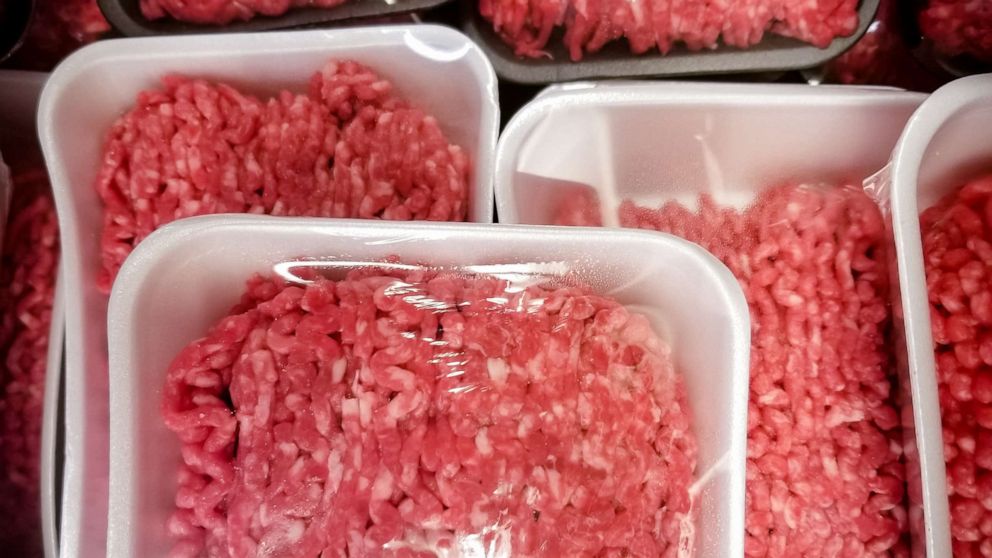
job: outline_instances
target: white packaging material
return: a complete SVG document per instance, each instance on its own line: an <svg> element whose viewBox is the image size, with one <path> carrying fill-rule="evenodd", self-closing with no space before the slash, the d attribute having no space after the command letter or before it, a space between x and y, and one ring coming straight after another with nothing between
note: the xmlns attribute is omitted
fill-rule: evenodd
<svg viewBox="0 0 992 558"><path fill-rule="evenodd" d="M59 394L62 370L64 314L61 273L55 289L46 372L41 449L41 497L42 529L45 556L49 558L58 556L58 496L56 488L60 483L56 476L63 457L57 443L59 425ZM38 102L44 85L48 77L47 73L1 70L0 76L0 149L37 142L38 138L35 126ZM0 246L3 238L3 219L0 219Z"/></svg>
<svg viewBox="0 0 992 558"><path fill-rule="evenodd" d="M107 376L105 323L107 298L96 289L100 262L101 204L94 186L104 138L114 120L132 106L139 91L158 86L163 76L175 72L228 82L251 93L269 95L286 88L303 90L311 77L330 58L352 59L367 65L392 82L400 95L435 117L450 141L465 148L472 165L469 219L488 223L492 217L492 155L499 121L495 78L491 66L475 45L457 31L438 26L420 25L250 34L145 38L102 41L82 48L60 64L43 93L39 115L40 133L59 212L68 293L74 294L66 300L66 392L73 395L66 402L66 454L61 547L65 556L103 556L105 547L108 432Z"/></svg>
<svg viewBox="0 0 992 558"><path fill-rule="evenodd" d="M694 209L700 193L708 193L717 204L744 208L753 202L760 191L781 184L857 184L885 166L906 121L926 95L879 87L862 87L630 82L602 84L578 83L550 87L513 117L506 127L497 148L495 188L499 221L509 223L552 224L563 202L585 191L597 195L603 225L618 226L618 206L627 199L641 206L656 207L673 200ZM939 541L927 539L929 556L949 556ZM906 429L907 460L912 461L913 431ZM915 514L922 517L923 502L913 501ZM912 409L903 409L904 421L909 421Z"/></svg>
<svg viewBox="0 0 992 558"><path fill-rule="evenodd" d="M309 256L347 269L397 256L400 263L455 267L478 273L544 274L568 274L650 318L656 330L671 344L677 369L683 374L700 452L694 492L699 517L695 529L699 558L742 556L746 408L749 347L749 327L746 304L739 286L726 268L701 248L671 236L635 231L605 231L597 229L348 221L335 222L249 216L207 216L176 222L160 229L136 249L121 271L111 296L109 320L111 396L111 467L108 557L161 556L171 545L164 525L173 508L179 452L178 439L163 424L160 406L166 371L179 350L202 335L237 302L251 273L279 273L280 263Z"/></svg>
<svg viewBox="0 0 992 558"><path fill-rule="evenodd" d="M927 534L932 556L951 556L950 528L941 419L927 284L924 267L919 214L936 203L978 172L992 168L992 74L961 78L937 90L915 113L908 123L894 151L890 170L891 182L890 197L911 381L920 454L923 496L927 512Z"/></svg>

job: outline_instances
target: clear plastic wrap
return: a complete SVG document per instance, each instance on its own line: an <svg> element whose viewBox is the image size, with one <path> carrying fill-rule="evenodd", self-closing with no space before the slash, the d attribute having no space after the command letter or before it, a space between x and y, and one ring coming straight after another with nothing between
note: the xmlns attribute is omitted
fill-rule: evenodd
<svg viewBox="0 0 992 558"><path fill-rule="evenodd" d="M991 253L988 231L990 198L992 191L992 153L986 140L992 120L992 75L960 79L937 90L919 109L904 132L893 154L890 198L898 257L902 305L921 452L923 488L929 535L942 545L937 555L986 555L992 552L992 483L992 385L988 371L989 349L990 287L987 274Z"/></svg>
<svg viewBox="0 0 992 558"><path fill-rule="evenodd" d="M491 171L498 119L495 78L486 58L467 38L453 30L432 25L394 26L255 34L167 37L100 41L79 50L63 62L49 80L40 107L39 130L58 205L66 269L67 291L76 294L66 299L66 392L86 395L66 400L67 464L62 522L62 552L67 555L102 556L105 552L109 420L106 334L108 273L103 266L103 245L128 247L127 239L103 238L106 223L101 196L95 187L101 169L103 141L116 120L134 106L141 90L162 89L162 78L179 69L196 80L227 83L255 99L271 99L285 89L299 92L295 97L277 96L264 107L279 115L306 111L308 80L330 60L355 60L373 69L395 86L394 94L436 118L436 124L452 144L461 146L471 164L466 188L468 221L492 221ZM260 169L294 179L331 172L330 166L294 166L328 145L297 141L297 127L286 127L289 137L279 137L280 126L268 130L274 156L255 165L231 165L221 150L191 142L198 125L207 128L218 117L238 112L221 98L214 103L179 103L189 121L179 142L187 150L187 170L216 185L215 169L246 174ZM195 206L204 199L189 195L180 216L167 203L154 206L165 214L146 211L156 193L149 175L134 177L109 169L122 183L105 184L112 193L125 183L128 196L114 199L127 210L119 212L122 220L143 218L118 230L147 234L158 223L198 212ZM149 141L143 144L144 170L151 170L164 143ZM239 129L225 127L225 139L237 144ZM387 151L388 156L410 155L409 145ZM187 193L191 182L172 181L175 190ZM191 86L207 98L219 88ZM276 186L262 192L279 194L280 180L270 179ZM227 173L220 181L223 189L231 185ZM242 191L248 199L260 192ZM163 136L175 130L163 127Z"/></svg>
<svg viewBox="0 0 992 558"><path fill-rule="evenodd" d="M12 190L12 183L10 169L5 163L1 152L0 154L0 246L3 246L3 238L7 220Z"/></svg>
<svg viewBox="0 0 992 558"><path fill-rule="evenodd" d="M906 489L906 463L914 458L913 403L900 388L892 346L892 298L898 290L890 281L891 246L882 212L862 185L862 178L884 166L905 122L923 96L879 89L722 86L630 84L549 90L510 123L500 143L496 188L500 218L513 222L622 226L669 232L700 244L724 262L740 281L750 306L752 328L745 556L908 555L911 551L910 500L916 488ZM919 532L915 552L924 554L926 541Z"/></svg>
<svg viewBox="0 0 992 558"><path fill-rule="evenodd" d="M171 545L177 555L253 555L261 548L290 555L323 551L352 556L579 556L614 552L634 555L735 556L725 531L739 521L743 507L743 436L747 366L747 318L742 294L726 269L698 248L678 239L637 232L568 231L519 227L307 222L220 216L174 223L150 237L127 263L113 291L110 312L112 447L110 555L157 554ZM248 229L256 242L230 251ZM157 528L134 529L135 521ZM188 257L194 245L203 257Z"/></svg>

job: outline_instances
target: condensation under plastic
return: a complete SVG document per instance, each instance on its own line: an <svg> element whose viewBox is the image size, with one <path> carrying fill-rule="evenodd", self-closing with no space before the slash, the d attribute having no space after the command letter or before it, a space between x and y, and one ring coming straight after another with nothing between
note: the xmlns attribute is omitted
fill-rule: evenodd
<svg viewBox="0 0 992 558"><path fill-rule="evenodd" d="M597 460L594 448L619 434L593 442L597 426L632 424L620 415L580 425L582 413L620 409L635 392L608 381L617 393L600 392L597 404L579 412L579 391L563 391L555 373L565 367L550 360L580 349L559 345L598 318L541 324L544 316L581 315L591 310L576 298L570 304L558 289L589 285L590 301L647 318L632 318L629 340L644 346L654 362L665 362L664 343L671 347L671 364L685 383L692 433L698 443L698 464L672 492L690 495L695 526L684 516L658 517L668 528L663 541L681 548L680 555L735 556L740 550L727 545L726 530L742 519L745 397L748 333L743 296L727 270L699 248L672 237L639 232L460 225L349 222L345 224L245 216L211 216L176 222L156 232L135 250L115 284L110 307L111 453L109 556L158 555L175 543L165 532L175 501L179 442L163 421L158 405L170 363L197 362L174 357L228 313L243 291L245 279L257 272L314 290L306 281L342 280L348 273L379 275L382 267L402 281L371 279L379 292L363 303L375 302L375 334L340 333L313 337L332 355L331 339L352 359L324 361L332 378L340 373L342 436L360 435L368 428L429 409L447 417L467 456L453 472L454 458L442 454L446 444L423 440L422 469L441 462L452 476L446 494L473 494L478 510L448 500L449 520L468 521L461 529L433 529L438 518L426 518L418 537L367 538L386 550L405 543L451 556L460 542L468 556L541 556L540 548L528 551L521 534L542 521L561 520L539 534L550 544L555 533L569 536L558 544L575 544L608 534L591 522L568 526L556 504L567 497L555 492L572 486L573 508L597 473L593 466L569 469L561 452L555 466L538 470L534 450L555 444L520 442L519 429L548 433L563 424L571 424L557 446L562 452L587 451L595 464L615 466L616 480L625 480L614 457ZM400 495L416 493L400 468L396 474L367 476L368 488L404 514L422 503L404 503ZM428 273L479 278L481 285L452 290L447 278L422 286L408 279L428 265ZM272 334L278 319L258 338L271 349L286 343L304 351L312 349L300 320L294 341ZM343 467L340 500L316 509L367 506L367 500L346 498L347 469ZM673 413L678 407L670 404L645 414L624 406L639 422L655 424L652 412ZM526 373L533 378L518 398L489 399L518 385ZM406 389L433 384L435 397L430 403ZM235 510L254 513L261 501L249 506L228 505L228 540ZM508 472L486 468L488 454L505 458ZM482 469L485 489L460 482ZM397 347L409 347L417 356L395 364ZM636 379L624 365L607 368L619 378ZM493 409L485 425L463 415ZM518 339L521 348L506 354L499 340ZM675 466L657 481L666 485L680 479ZM616 495L618 500L641 498L641 481L636 490ZM237 453L249 451L242 423ZM549 363L523 357L537 350ZM317 305L316 290L300 303ZM238 406L240 389L232 388L232 404ZM250 229L252 245L238 241ZM518 319L530 325L523 332L514 325ZM651 327L664 342L655 346ZM676 452L657 451L661 461ZM211 342L184 354L194 356ZM625 534L622 544L638 544ZM632 344L628 358L641 352ZM714 342L725 350L707 350ZM642 491L652 494L651 481Z"/></svg>

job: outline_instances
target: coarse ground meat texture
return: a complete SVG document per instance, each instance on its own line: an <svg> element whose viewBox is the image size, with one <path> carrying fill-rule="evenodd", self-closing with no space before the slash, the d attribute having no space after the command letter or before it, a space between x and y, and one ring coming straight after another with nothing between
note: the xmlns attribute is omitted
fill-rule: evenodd
<svg viewBox="0 0 992 558"><path fill-rule="evenodd" d="M436 120L395 95L390 83L365 66L352 62L331 61L312 77L308 94L285 92L264 101L227 85L176 76L165 77L162 89L141 92L135 107L114 123L107 140L96 186L105 208L102 241L103 270L98 286L107 293L117 272L134 246L157 228L179 218L216 213L252 213L288 216L375 218L398 220L462 221L466 219L469 161L460 147L449 144Z"/></svg>
<svg viewBox="0 0 992 558"><path fill-rule="evenodd" d="M921 225L926 275L936 359L954 553L955 558L992 557L992 173L970 181L921 214Z"/></svg>
<svg viewBox="0 0 992 558"><path fill-rule="evenodd" d="M856 187L829 188L785 186L768 189L745 210L717 206L707 194L700 197L696 212L672 201L655 210L625 200L618 211L621 226L669 232L698 243L722 260L740 281L750 307L752 324L745 555L755 557L793 557L908 556L907 515L904 499L905 468L902 459L902 438L886 336L890 322L883 221L875 204ZM599 225L602 221L597 199L588 192L565 200L555 222L568 225Z"/></svg>
<svg viewBox="0 0 992 558"><path fill-rule="evenodd" d="M294 8L304 7L331 8L342 4L347 0L172 0L140 0L141 13L149 20L155 20L167 17L189 23L222 25L235 21L246 21L257 16L279 16Z"/></svg>
<svg viewBox="0 0 992 558"><path fill-rule="evenodd" d="M545 48L557 28L564 27L563 40L572 61L578 61L587 53L597 52L611 41L626 38L632 52L640 54L656 47L663 55L677 42L691 50L714 49L721 43L728 46L744 48L757 44L767 32L794 38L822 48L830 44L835 38L850 35L858 26L858 0L510 0L478 0L479 13L493 25L495 31L514 51L517 56L534 57L550 56Z"/></svg>
<svg viewBox="0 0 992 558"><path fill-rule="evenodd" d="M49 333L59 252L57 221L44 170L36 170L14 174L15 189L0 262L0 518L0 543L4 555L23 557L42 557L42 543L40 501L40 454L42 414Z"/></svg>
<svg viewBox="0 0 992 558"><path fill-rule="evenodd" d="M992 2L985 0L929 0L919 14L918 20L923 35L931 41L938 52L950 56L969 55L980 61L992 64Z"/></svg>
<svg viewBox="0 0 992 558"><path fill-rule="evenodd" d="M394 272L374 268L355 270L340 282L317 277L304 286L255 276L240 304L200 339L182 350L169 369L162 403L166 423L181 439L183 461L170 532L179 539L173 556L255 556L264 549L267 556L613 556L672 557L691 550L693 538L691 489L697 452L681 377L674 370L669 347L656 337L646 318L581 287L512 283L492 277L433 270Z"/></svg>

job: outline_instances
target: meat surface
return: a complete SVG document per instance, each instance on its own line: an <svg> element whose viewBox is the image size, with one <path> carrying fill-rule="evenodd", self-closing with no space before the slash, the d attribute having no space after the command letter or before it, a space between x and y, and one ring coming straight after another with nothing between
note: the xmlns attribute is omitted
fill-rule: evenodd
<svg viewBox="0 0 992 558"><path fill-rule="evenodd" d="M236 21L246 21L259 16L280 16L294 8L307 7L330 8L343 4L347 0L175 0L140 0L140 7L143 16L150 20L169 18L185 22L199 24L224 25Z"/></svg>
<svg viewBox="0 0 992 558"><path fill-rule="evenodd" d="M42 557L40 493L41 428L49 333L59 254L57 221L44 170L37 169L14 173L15 188L0 261L0 518L0 545L5 556Z"/></svg>
<svg viewBox="0 0 992 558"><path fill-rule="evenodd" d="M982 62L992 64L992 3L985 0L928 0L919 14L918 20L923 35L932 41L937 51L947 56L969 55Z"/></svg>
<svg viewBox="0 0 992 558"><path fill-rule="evenodd" d="M693 540L691 492L697 453L681 378L674 369L669 347L654 334L646 318L582 287L507 281L493 277L432 270L393 272L374 268L355 270L339 282L311 276L304 285L255 276L240 304L201 339L184 348L168 370L163 403L165 422L181 439L183 461L170 531L178 540L174 556L296 556L620 556L659 557L690 551Z"/></svg>
<svg viewBox="0 0 992 558"><path fill-rule="evenodd" d="M794 38L822 48L828 46L835 38L851 35L858 26L858 0L505 0L478 0L479 13L492 24L496 33L521 57L538 57L549 56L545 49L556 27L563 27L563 40L572 61L578 61L587 53L596 52L610 42L625 38L632 52L638 54L655 48L666 54L676 42L691 50L714 49L721 44L742 49L757 44L767 32Z"/></svg>
<svg viewBox="0 0 992 558"><path fill-rule="evenodd" d="M992 173L970 181L921 214L925 267L936 359L953 542L954 557L992 557Z"/></svg>
<svg viewBox="0 0 992 558"><path fill-rule="evenodd" d="M883 220L876 206L858 187L823 188L788 186L768 189L745 210L717 206L709 196L701 196L696 212L673 201L654 209L624 201L618 211L621 226L669 232L698 243L722 260L740 281L751 309L752 333L749 409L745 555L752 557L787 557L908 556L907 513L904 501L905 469L902 458L902 437L886 336L890 321ZM564 200L556 223L571 225L599 225L603 222L597 198L589 192Z"/></svg>
<svg viewBox="0 0 992 558"><path fill-rule="evenodd" d="M135 246L158 227L180 218L217 213L249 213L291 216L374 218L397 220L463 221L467 216L469 160L460 147L448 143L436 119L396 96L390 83L359 63L333 60L313 76L307 95L285 91L265 101L226 85L178 76L165 77L162 89L141 92L135 107L120 118L109 132L96 185L105 209L102 242L103 273L98 286L108 293L116 273Z"/></svg>

